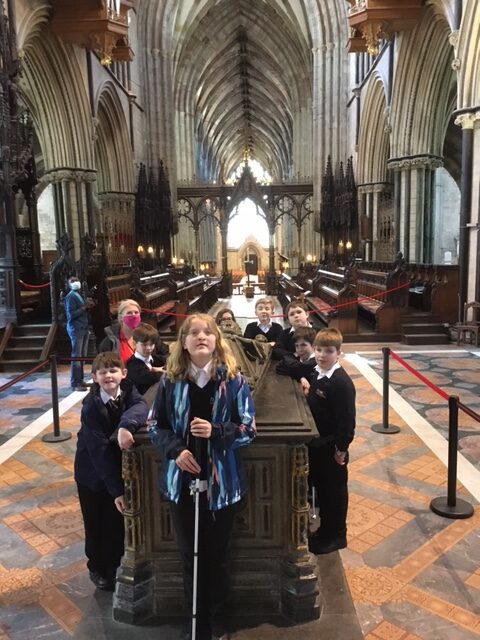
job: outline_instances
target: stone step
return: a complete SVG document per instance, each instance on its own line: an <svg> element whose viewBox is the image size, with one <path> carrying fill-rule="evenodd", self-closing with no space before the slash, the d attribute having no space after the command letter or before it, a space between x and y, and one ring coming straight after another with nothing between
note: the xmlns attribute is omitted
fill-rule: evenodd
<svg viewBox="0 0 480 640"><path fill-rule="evenodd" d="M40 363L39 359L31 360L0 360L0 372L9 372L22 373L28 371L36 366ZM44 369L47 370L47 364Z"/></svg>
<svg viewBox="0 0 480 640"><path fill-rule="evenodd" d="M51 324L26 324L22 325L14 326L13 333L14 337L20 336L41 335L46 337L50 329Z"/></svg>
<svg viewBox="0 0 480 640"><path fill-rule="evenodd" d="M45 340L46 336L42 335L22 335L20 336L12 336L8 343L8 348L21 348L28 347L42 350Z"/></svg>
<svg viewBox="0 0 480 640"><path fill-rule="evenodd" d="M442 323L440 316L427 312L415 312L407 315L401 315L401 324L430 323L428 322L437 323Z"/></svg>
<svg viewBox="0 0 480 640"><path fill-rule="evenodd" d="M420 323L402 324L402 334L429 334L446 333L444 325L441 323L429 323Z"/></svg>
<svg viewBox="0 0 480 640"><path fill-rule="evenodd" d="M428 345L445 344L449 344L450 340L448 335L444 333L435 333L431 334L404 334L403 339L404 344L416 345Z"/></svg>
<svg viewBox="0 0 480 640"><path fill-rule="evenodd" d="M38 363L40 361L40 357L42 348L25 347L21 348L8 346L3 353L2 359L9 360L34 360Z"/></svg>

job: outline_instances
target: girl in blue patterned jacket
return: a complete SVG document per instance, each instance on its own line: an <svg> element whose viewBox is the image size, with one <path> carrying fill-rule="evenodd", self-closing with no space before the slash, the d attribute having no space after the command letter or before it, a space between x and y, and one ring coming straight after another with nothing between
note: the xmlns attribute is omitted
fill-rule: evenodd
<svg viewBox="0 0 480 640"><path fill-rule="evenodd" d="M199 579L198 587L197 620L198 638L226 638L226 602L228 591L228 550L235 513L247 489L238 449L252 441L256 433L253 404L248 385L237 369L233 354L212 317L205 314L196 314L186 318L167 361L166 373L161 380L153 408L156 426L150 429L151 441L161 454L160 491L170 502L173 521L183 562L185 599L187 611L191 611L193 583L193 553L194 505L190 486L200 476Z"/></svg>

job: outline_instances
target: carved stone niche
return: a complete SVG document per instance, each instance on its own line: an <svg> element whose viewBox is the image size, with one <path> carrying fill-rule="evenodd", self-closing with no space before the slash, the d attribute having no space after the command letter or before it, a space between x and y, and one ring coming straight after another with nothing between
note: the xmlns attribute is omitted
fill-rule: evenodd
<svg viewBox="0 0 480 640"><path fill-rule="evenodd" d="M295 624L319 618L320 599L315 557L308 552L307 540L309 516L308 491L308 451L305 443L315 437L317 431L298 384L285 376L276 376L272 362L255 396L258 434L254 442L241 450L249 479L249 491L245 508L237 514L232 541L231 592L232 617L238 616L244 625L268 621ZM117 582L113 602L114 620L136 624L154 615L158 624L188 614L183 609L183 588L181 564L168 504L160 495L158 489L158 458L145 433L137 437L138 445L132 451L124 452L124 469L126 506L126 551L117 575Z"/></svg>

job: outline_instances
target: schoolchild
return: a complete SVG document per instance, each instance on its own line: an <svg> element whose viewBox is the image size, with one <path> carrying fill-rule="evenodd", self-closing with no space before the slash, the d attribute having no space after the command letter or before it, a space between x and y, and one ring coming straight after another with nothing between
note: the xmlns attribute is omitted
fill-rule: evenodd
<svg viewBox="0 0 480 640"><path fill-rule="evenodd" d="M273 347L282 330L282 326L278 323L272 322L271 318L274 306L273 301L268 297L257 299L255 306L255 310L258 320L247 324L244 333L245 338L253 339L258 335L263 335Z"/></svg>
<svg viewBox="0 0 480 640"><path fill-rule="evenodd" d="M132 337L135 351L133 356L129 358L126 364L128 379L132 381L142 395L152 386L160 380L161 375L164 371L163 366L165 364L169 350L169 346L160 341L157 330L152 326L142 322L133 332ZM158 356L154 351L159 348L160 344L161 353Z"/></svg>
<svg viewBox="0 0 480 640"><path fill-rule="evenodd" d="M282 360L285 355L293 355L295 351L295 346L293 340L293 334L297 328L310 326L307 307L302 301L292 301L287 306L285 310L286 317L290 326L282 330L278 337L272 352L272 357L278 360Z"/></svg>
<svg viewBox="0 0 480 640"><path fill-rule="evenodd" d="M200 480L199 572L198 593L198 638L226 638L228 622L229 546L235 513L247 489L246 481L238 450L252 441L256 433L253 404L248 385L237 369L233 355L214 319L207 314L195 314L186 318L173 345L166 366L166 373L161 379L152 412L156 425L150 428L151 439L161 456L160 491L170 503L172 518L182 559L186 608L188 613L192 611L194 528L194 502L191 493L192 484L198 476Z"/></svg>
<svg viewBox="0 0 480 640"><path fill-rule="evenodd" d="M121 470L121 449L129 449L134 443L133 434L146 423L148 412L147 404L131 382L126 379L126 371L117 354L110 352L98 354L92 365L93 386L84 399L81 412L81 421L74 463L74 473L85 530L85 551L90 578L97 588L104 590L113 590L115 575L124 551L124 488ZM118 430L117 438L113 441L114 431Z"/></svg>
<svg viewBox="0 0 480 640"><path fill-rule="evenodd" d="M300 327L293 332L293 340L295 347L295 352L293 358L285 359L283 361L290 377L298 381L304 378L308 379L312 373L316 363L313 346L316 335L316 331L310 327Z"/></svg>
<svg viewBox="0 0 480 640"><path fill-rule="evenodd" d="M338 362L343 338L341 332L332 328L319 331L314 341L315 359L317 364L310 380L310 386L304 378L301 382L308 391L307 400L318 430L318 437L309 443L309 467L311 484L315 487L320 518L320 526L309 542L309 549L316 554L325 554L347 546L346 525L348 502L348 465L349 457L348 448L354 437L355 425L355 387L349 375Z"/></svg>

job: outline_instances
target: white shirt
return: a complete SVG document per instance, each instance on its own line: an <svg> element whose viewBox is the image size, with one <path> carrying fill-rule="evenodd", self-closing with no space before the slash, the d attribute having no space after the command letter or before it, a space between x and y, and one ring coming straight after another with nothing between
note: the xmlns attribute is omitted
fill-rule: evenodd
<svg viewBox="0 0 480 640"><path fill-rule="evenodd" d="M318 364L315 368L318 374L317 379L318 380L324 377L330 378L337 369L341 368L341 366L337 361L330 369L326 371L323 371Z"/></svg>
<svg viewBox="0 0 480 640"><path fill-rule="evenodd" d="M152 369L153 363L153 359L151 355L146 358L139 353L135 351L134 356L138 359L144 362L149 369Z"/></svg>
<svg viewBox="0 0 480 640"><path fill-rule="evenodd" d="M203 368L197 367L192 361L190 364L188 374L189 378L195 382L199 388L203 388L207 385L211 378L212 359Z"/></svg>
<svg viewBox="0 0 480 640"><path fill-rule="evenodd" d="M297 328L301 328L300 327L294 328L296 327L291 326L290 330L290 334L295 332ZM312 325L310 324L306 324L308 325L302 325L309 328L312 328Z"/></svg>
<svg viewBox="0 0 480 640"><path fill-rule="evenodd" d="M115 396L112 396L108 394L101 388L100 389L100 396L102 400L103 403L106 404L111 400L116 400L121 394L121 390L119 385L117 392Z"/></svg>
<svg viewBox="0 0 480 640"><path fill-rule="evenodd" d="M266 333L270 330L272 326L272 322L271 322L267 325L263 324L259 321L257 321L258 328L259 327L262 331L262 332Z"/></svg>

